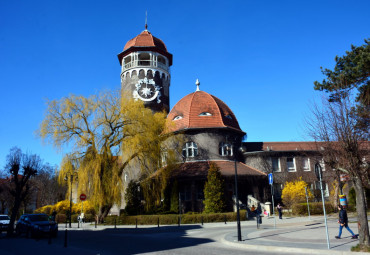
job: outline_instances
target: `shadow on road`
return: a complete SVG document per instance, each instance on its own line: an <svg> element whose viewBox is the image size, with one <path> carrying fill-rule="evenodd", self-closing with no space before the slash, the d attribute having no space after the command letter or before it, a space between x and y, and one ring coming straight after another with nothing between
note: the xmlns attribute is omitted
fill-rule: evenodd
<svg viewBox="0 0 370 255"><path fill-rule="evenodd" d="M187 236L186 231L203 228L200 226L167 226L169 227L137 228L139 229L127 228L109 228L102 230L80 230L68 229L67 247L64 247L64 230L59 230L58 238L53 238L51 244L48 244L48 238L41 238L40 240L30 239L24 237L10 238L4 238L0 239L0 254L50 254L54 255L61 254L127 254L135 254L164 251L200 245L205 243L214 242L213 240L205 238L194 238Z"/></svg>

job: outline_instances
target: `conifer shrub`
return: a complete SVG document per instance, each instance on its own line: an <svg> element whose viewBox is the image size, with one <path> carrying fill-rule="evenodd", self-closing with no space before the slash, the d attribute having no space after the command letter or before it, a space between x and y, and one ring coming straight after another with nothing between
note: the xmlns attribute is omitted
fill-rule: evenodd
<svg viewBox="0 0 370 255"><path fill-rule="evenodd" d="M224 183L224 181L221 175L220 169L218 167L215 163L211 163L208 172L207 181L204 188L204 211L206 213L220 213L224 211L225 207Z"/></svg>

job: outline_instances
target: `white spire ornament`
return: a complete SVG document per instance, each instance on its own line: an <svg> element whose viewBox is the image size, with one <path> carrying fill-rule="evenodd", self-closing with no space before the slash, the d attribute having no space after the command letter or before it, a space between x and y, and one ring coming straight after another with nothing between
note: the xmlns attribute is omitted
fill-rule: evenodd
<svg viewBox="0 0 370 255"><path fill-rule="evenodd" d="M197 79L195 83L197 87L196 91L200 91L199 87L200 83L198 79Z"/></svg>

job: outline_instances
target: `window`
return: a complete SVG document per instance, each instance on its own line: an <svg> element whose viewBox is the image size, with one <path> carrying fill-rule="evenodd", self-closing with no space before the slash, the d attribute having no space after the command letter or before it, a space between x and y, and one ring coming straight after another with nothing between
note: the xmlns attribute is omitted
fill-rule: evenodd
<svg viewBox="0 0 370 255"><path fill-rule="evenodd" d="M233 119L231 115L229 114L225 116L227 118L232 120Z"/></svg>
<svg viewBox="0 0 370 255"><path fill-rule="evenodd" d="M329 196L329 190L328 185L327 183L323 181L322 183L324 196L327 197ZM319 181L315 181L315 190L320 190L320 183Z"/></svg>
<svg viewBox="0 0 370 255"><path fill-rule="evenodd" d="M302 167L304 171L310 171L310 162L309 158L303 158L302 161Z"/></svg>
<svg viewBox="0 0 370 255"><path fill-rule="evenodd" d="M187 158L189 157L193 157L197 156L198 152L198 149L196 143L192 142L187 142L184 146L182 150L182 153L183 157Z"/></svg>
<svg viewBox="0 0 370 255"><path fill-rule="evenodd" d="M288 157L286 161L287 165L287 169L289 172L293 172L296 171L295 164L295 159L292 157Z"/></svg>
<svg viewBox="0 0 370 255"><path fill-rule="evenodd" d="M320 161L320 165L322 169L322 171L325 171L325 165L323 157Z"/></svg>
<svg viewBox="0 0 370 255"><path fill-rule="evenodd" d="M175 116L173 120L178 120L184 118L182 116L178 115L176 117Z"/></svg>
<svg viewBox="0 0 370 255"><path fill-rule="evenodd" d="M233 154L233 149L231 145L227 143L221 142L219 145L219 154L223 156L232 156Z"/></svg>
<svg viewBox="0 0 370 255"><path fill-rule="evenodd" d="M275 172L279 172L281 171L280 164L280 159L278 158L271 158L272 171Z"/></svg>
<svg viewBox="0 0 370 255"><path fill-rule="evenodd" d="M168 156L168 152L167 151L163 151L161 154L161 159L162 165L166 165Z"/></svg>
<svg viewBox="0 0 370 255"><path fill-rule="evenodd" d="M212 114L208 112L203 112L198 115L200 116L212 116Z"/></svg>

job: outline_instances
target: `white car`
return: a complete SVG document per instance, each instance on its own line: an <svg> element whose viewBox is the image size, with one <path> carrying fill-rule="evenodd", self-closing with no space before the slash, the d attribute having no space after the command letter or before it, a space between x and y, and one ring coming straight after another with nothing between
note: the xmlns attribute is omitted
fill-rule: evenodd
<svg viewBox="0 0 370 255"><path fill-rule="evenodd" d="M0 215L0 231L7 230L8 227L10 222L10 219L8 215Z"/></svg>

